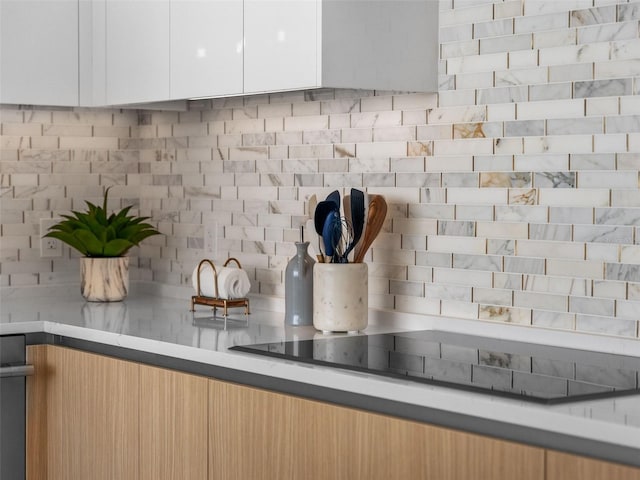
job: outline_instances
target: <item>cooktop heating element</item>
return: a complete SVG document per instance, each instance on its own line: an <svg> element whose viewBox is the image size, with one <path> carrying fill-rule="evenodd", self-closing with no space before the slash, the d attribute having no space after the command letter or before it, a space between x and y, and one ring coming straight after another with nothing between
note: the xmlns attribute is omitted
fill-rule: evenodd
<svg viewBox="0 0 640 480"><path fill-rule="evenodd" d="M329 366L411 380L424 383L488 393L545 403L556 403L600 398L618 395L640 393L639 379L640 357L634 357L482 337L439 331L428 330L372 335L349 335L231 347L235 350L319 365Z"/></svg>

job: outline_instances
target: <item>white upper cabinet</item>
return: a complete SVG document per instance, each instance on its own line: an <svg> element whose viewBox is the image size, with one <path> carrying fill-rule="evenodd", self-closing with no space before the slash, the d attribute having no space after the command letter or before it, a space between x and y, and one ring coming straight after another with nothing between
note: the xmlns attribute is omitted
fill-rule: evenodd
<svg viewBox="0 0 640 480"><path fill-rule="evenodd" d="M318 2L314 0L244 0L244 31L245 39L244 62L244 93L252 93L318 87Z"/></svg>
<svg viewBox="0 0 640 480"><path fill-rule="evenodd" d="M438 41L438 26L439 2L431 0L325 0L321 2L322 29L321 40L322 64L321 85L325 87L433 92L437 91L437 77L439 50Z"/></svg>
<svg viewBox="0 0 640 480"><path fill-rule="evenodd" d="M438 2L431 0L0 0L0 103L74 106L131 105L187 99L324 87L429 92L437 91L438 47Z"/></svg>
<svg viewBox="0 0 640 480"><path fill-rule="evenodd" d="M319 87L394 90L432 92L437 91L438 47L438 2L430 0L245 0L244 17L245 38L244 75L245 93Z"/></svg>
<svg viewBox="0 0 640 480"><path fill-rule="evenodd" d="M170 43L171 75L170 90L172 99L181 99L214 95L241 94L243 77L243 0L171 0L171 26Z"/></svg>
<svg viewBox="0 0 640 480"><path fill-rule="evenodd" d="M108 104L130 104L166 100L170 98L170 0L107 0L106 7L106 100Z"/></svg>
<svg viewBox="0 0 640 480"><path fill-rule="evenodd" d="M0 102L14 104L33 104L57 106L78 106L79 98L78 34L78 0L0 0Z"/></svg>

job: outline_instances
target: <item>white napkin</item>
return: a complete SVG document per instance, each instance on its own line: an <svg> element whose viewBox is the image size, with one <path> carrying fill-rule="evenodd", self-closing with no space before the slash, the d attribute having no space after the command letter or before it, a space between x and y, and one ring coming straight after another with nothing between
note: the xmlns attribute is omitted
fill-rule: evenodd
<svg viewBox="0 0 640 480"><path fill-rule="evenodd" d="M217 267L216 270L218 274L218 294L216 297L214 275L211 266L205 263L200 270L200 294L209 297L225 299L245 298L250 290L251 285L246 271L239 268L229 267ZM198 295L197 286L198 267L196 266L192 274L192 285Z"/></svg>

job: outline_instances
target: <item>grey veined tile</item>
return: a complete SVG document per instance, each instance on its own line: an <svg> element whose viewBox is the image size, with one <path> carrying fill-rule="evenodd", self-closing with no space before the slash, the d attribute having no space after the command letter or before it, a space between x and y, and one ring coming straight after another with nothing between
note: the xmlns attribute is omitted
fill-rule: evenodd
<svg viewBox="0 0 640 480"><path fill-rule="evenodd" d="M586 242L603 243L633 244L633 227L627 226L591 225L574 225L574 241Z"/></svg>
<svg viewBox="0 0 640 480"><path fill-rule="evenodd" d="M535 174L534 180L536 188L575 188L576 184L576 176L575 172L539 172Z"/></svg>
<svg viewBox="0 0 640 480"><path fill-rule="evenodd" d="M595 208L595 223L601 225L640 225L640 208L635 208L631 207L627 208Z"/></svg>
<svg viewBox="0 0 640 480"><path fill-rule="evenodd" d="M607 96L618 96L631 95L632 91L632 79L629 78L625 79L598 80L588 81L579 81L574 83L574 98L602 97Z"/></svg>

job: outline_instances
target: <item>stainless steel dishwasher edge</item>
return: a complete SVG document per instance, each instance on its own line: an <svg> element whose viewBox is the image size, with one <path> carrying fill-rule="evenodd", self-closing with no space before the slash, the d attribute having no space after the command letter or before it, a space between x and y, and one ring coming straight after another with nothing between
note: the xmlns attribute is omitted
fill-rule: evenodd
<svg viewBox="0 0 640 480"><path fill-rule="evenodd" d="M0 336L0 479L26 479L26 381L25 376L33 374L34 367L26 364L26 343L24 334Z"/></svg>

